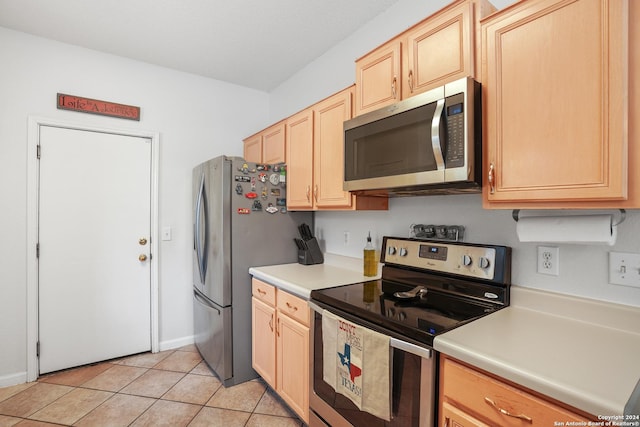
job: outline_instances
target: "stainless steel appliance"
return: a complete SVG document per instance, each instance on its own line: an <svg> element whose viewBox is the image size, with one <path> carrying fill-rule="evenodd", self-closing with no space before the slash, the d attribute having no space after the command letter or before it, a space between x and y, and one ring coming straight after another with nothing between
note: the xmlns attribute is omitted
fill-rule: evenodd
<svg viewBox="0 0 640 427"><path fill-rule="evenodd" d="M469 78L463 78L397 103L344 122L344 189L358 194L390 196L476 192L481 191L481 121L480 84Z"/></svg>
<svg viewBox="0 0 640 427"><path fill-rule="evenodd" d="M258 377L251 365L251 277L248 271L249 267L297 262L297 249L293 241L298 234L298 227L304 223L312 224L312 213L286 211L286 192L283 165L256 165L238 157L221 156L199 165L193 171L193 221L194 225L193 276L195 343L203 358L226 387Z"/></svg>
<svg viewBox="0 0 640 427"><path fill-rule="evenodd" d="M508 306L510 285L511 248L502 246L389 237L384 237L380 261L385 263L380 280L348 285L311 292L312 322L312 381L310 394L311 426L434 426L437 419L437 383L438 359L433 348L434 337L440 334ZM324 380L325 355L335 353L338 358L340 349L325 349L323 339L323 316L328 313L390 337L391 357L389 364L391 411L390 421L386 421L369 413L362 411ZM362 359L367 358L365 346Z"/></svg>

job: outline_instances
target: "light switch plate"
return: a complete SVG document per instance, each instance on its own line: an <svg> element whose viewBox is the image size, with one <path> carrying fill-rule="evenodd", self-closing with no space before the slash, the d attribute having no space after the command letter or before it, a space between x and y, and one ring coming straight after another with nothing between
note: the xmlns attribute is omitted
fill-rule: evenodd
<svg viewBox="0 0 640 427"><path fill-rule="evenodd" d="M615 252L609 252L609 283L619 285L635 287L640 287L640 254Z"/></svg>

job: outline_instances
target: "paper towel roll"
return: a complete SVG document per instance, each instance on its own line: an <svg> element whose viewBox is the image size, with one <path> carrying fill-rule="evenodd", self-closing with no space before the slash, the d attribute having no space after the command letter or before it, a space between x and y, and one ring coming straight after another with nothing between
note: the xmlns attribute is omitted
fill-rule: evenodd
<svg viewBox="0 0 640 427"><path fill-rule="evenodd" d="M612 225L612 215L585 215L581 216L536 216L520 218L517 223L517 234L520 242L546 242L580 244L599 244L614 245L617 237L617 227Z"/></svg>

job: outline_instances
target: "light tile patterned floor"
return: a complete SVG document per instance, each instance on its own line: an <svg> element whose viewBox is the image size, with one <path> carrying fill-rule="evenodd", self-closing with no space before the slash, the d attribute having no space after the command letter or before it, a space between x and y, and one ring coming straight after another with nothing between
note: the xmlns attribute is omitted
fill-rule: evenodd
<svg viewBox="0 0 640 427"><path fill-rule="evenodd" d="M228 388L224 388L202 360L194 346L187 346L179 349L152 354L148 353L46 375L35 382L8 387L0 388L0 427L17 426L23 427L66 426L172 426L277 427L300 427L302 423L260 378Z"/></svg>

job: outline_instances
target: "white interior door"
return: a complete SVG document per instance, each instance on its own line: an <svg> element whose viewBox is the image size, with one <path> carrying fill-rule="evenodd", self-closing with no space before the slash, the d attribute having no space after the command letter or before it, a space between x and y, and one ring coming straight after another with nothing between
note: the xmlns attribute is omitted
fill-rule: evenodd
<svg viewBox="0 0 640 427"><path fill-rule="evenodd" d="M146 138L42 125L40 129L39 193L38 208L39 231L38 286L39 310L39 373L44 373L151 350L150 248L151 212L151 140Z"/></svg>

